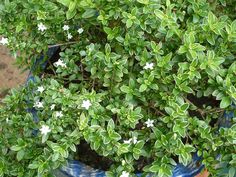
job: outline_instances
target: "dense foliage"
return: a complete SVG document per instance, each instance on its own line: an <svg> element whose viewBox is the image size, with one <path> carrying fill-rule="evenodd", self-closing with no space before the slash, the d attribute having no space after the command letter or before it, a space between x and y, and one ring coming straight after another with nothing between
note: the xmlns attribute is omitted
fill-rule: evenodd
<svg viewBox="0 0 236 177"><path fill-rule="evenodd" d="M5 98L4 103L0 110L0 175L24 177L31 176L49 176L50 171L65 163L68 158L72 158L78 144L83 140L89 143L92 149L102 156L106 156L114 161L107 175L134 174L136 163L143 161L148 162L142 171L160 176L171 176L174 165L178 162L186 164L190 162L194 151L203 158L202 162L213 176L222 175L219 163L226 164L228 170L226 175L233 176L236 169L236 126L234 118L230 120L231 126L218 128L220 123L218 120L225 111L232 111L236 98L236 17L234 0L116 0L50 0L1 0L0 11L0 32L3 36L1 43L7 45L15 55L19 65L31 68L39 54L46 53L48 47L54 45L61 46L60 59L48 67L53 71L36 78L34 82L30 81L25 87L13 90L11 94ZM38 67L35 74L43 73Z"/></svg>

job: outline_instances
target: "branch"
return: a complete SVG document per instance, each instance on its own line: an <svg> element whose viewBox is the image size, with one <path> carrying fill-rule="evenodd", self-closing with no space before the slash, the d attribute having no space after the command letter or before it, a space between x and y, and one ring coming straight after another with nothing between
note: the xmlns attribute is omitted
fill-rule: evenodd
<svg viewBox="0 0 236 177"><path fill-rule="evenodd" d="M204 117L205 111L199 108L195 105L188 99L184 97L184 100L188 103L197 108L196 111L198 111L201 115L203 119Z"/></svg>
<svg viewBox="0 0 236 177"><path fill-rule="evenodd" d="M165 114L155 107L153 106L155 105L150 104L151 109L152 108L158 113L163 116L167 116Z"/></svg>
<svg viewBox="0 0 236 177"><path fill-rule="evenodd" d="M48 48L51 48L60 46L74 44L79 42L77 41L71 41L73 42L61 43L62 44L49 45Z"/></svg>

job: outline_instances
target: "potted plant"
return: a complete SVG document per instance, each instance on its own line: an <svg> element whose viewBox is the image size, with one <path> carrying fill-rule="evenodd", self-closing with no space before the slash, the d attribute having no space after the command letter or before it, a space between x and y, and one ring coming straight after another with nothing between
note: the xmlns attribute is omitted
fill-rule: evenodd
<svg viewBox="0 0 236 177"><path fill-rule="evenodd" d="M25 69L30 69L32 74L25 87L12 90L10 95L6 97L0 109L0 159L0 176L55 176L54 170L70 168L70 160L74 159L101 170L101 175L114 176L128 177L136 174L146 176L177 176L176 167L193 169L186 175L193 176L206 167L211 175L218 176L227 175L233 177L235 173L236 158L235 154L236 128L234 116L236 62L235 64L236 44L236 25L233 1L182 0L178 1L144 0L99 1L85 0L60 0L44 1L6 0L0 7L0 17L1 21L0 32L3 36L0 42L10 48L16 57L16 62Z"/></svg>

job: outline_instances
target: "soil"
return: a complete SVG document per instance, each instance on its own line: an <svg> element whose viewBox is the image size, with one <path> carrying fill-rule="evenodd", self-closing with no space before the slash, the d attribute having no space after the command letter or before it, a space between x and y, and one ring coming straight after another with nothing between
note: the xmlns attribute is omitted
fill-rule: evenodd
<svg viewBox="0 0 236 177"><path fill-rule="evenodd" d="M79 145L77 146L77 150L75 158L75 160L79 160L81 162L94 168L94 169L98 169L106 171L109 169L113 162L113 161L108 158L104 157L98 155L95 151L91 150L90 145L84 141L81 141Z"/></svg>
<svg viewBox="0 0 236 177"><path fill-rule="evenodd" d="M14 66L15 60L14 58L10 56L9 50L5 47L4 46L0 46L0 100L8 93L9 89L14 88L20 85L24 84L27 77L27 72L22 73L20 69L15 65Z"/></svg>

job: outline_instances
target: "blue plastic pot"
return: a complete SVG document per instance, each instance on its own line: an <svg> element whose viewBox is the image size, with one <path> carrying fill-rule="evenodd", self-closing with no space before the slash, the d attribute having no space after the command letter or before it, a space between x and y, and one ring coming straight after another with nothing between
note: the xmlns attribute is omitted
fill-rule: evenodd
<svg viewBox="0 0 236 177"><path fill-rule="evenodd" d="M53 171L53 174L57 177L105 177L105 171L99 170L94 169L78 161L72 160L68 160L67 164L59 169ZM192 162L186 166L182 164L177 164L173 170L173 174L172 177L193 177L200 173L204 168L204 165L198 165L201 164L201 158L195 154L194 153ZM46 62L42 64L44 57L45 56L41 56L35 63L35 65L32 69L28 76L27 83L31 80L32 81L36 80L35 79L33 73L34 70L36 66L41 65L41 66L43 70L46 66ZM220 123L220 127L229 127L230 125L230 121L234 116L233 112L229 112L231 113L224 113L224 115L221 119ZM58 47L53 47L48 50L48 51L47 55L50 60L53 55L58 49ZM34 121L38 122L38 118L36 114L36 111L33 107L32 109L27 110L32 113L34 118ZM142 174L138 174L135 176L142 176ZM148 175L151 176L153 175Z"/></svg>

